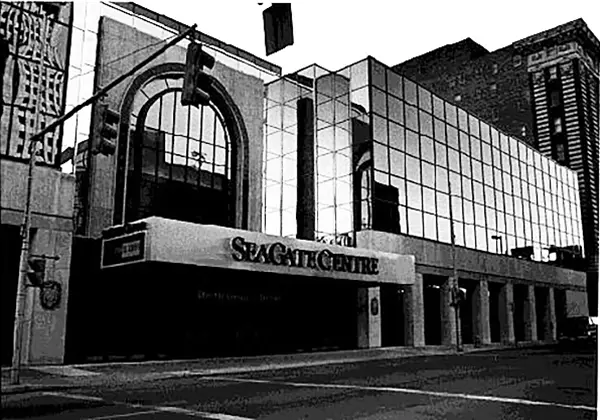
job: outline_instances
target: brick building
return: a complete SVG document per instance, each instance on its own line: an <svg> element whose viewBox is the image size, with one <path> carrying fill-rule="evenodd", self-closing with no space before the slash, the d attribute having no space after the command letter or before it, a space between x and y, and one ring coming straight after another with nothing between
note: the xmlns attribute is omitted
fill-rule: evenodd
<svg viewBox="0 0 600 420"><path fill-rule="evenodd" d="M576 171L579 178L581 210L584 228L584 244L587 260L588 284L592 311L597 312L598 252L598 112L600 42L581 18L518 41L506 47L490 52L469 38L437 49L397 65L393 69L420 83L445 99L454 102L505 131L537 148L543 154Z"/></svg>

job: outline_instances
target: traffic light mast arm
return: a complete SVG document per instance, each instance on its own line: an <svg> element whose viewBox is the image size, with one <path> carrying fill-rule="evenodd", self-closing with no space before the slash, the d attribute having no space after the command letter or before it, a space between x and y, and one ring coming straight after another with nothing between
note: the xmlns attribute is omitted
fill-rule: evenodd
<svg viewBox="0 0 600 420"><path fill-rule="evenodd" d="M31 209L33 174L36 158L36 149L34 145L50 132L88 105L105 95L108 91L131 75L162 54L168 49L195 31L197 25L193 25L166 44L160 49L126 73L118 77L91 97L68 112L31 137L29 146L30 152L29 160L25 208L21 230L20 269L18 279L16 295L12 358L10 380L10 384L18 384L20 379L20 369L22 353L23 323L25 316L25 280L27 276L28 268L31 216Z"/></svg>
<svg viewBox="0 0 600 420"><path fill-rule="evenodd" d="M31 138L32 143L43 138L43 136L52 131L78 112L85 107L106 94L107 92L130 76L161 55L172 46L176 44L190 34L195 31L197 25L195 24L177 36L172 40L166 44L160 49L127 72L115 79L84 102L76 106L68 112L50 124Z"/></svg>

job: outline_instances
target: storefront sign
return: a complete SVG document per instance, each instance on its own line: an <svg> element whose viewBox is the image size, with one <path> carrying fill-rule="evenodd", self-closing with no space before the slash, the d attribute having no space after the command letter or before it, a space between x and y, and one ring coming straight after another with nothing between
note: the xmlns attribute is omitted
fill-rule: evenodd
<svg viewBox="0 0 600 420"><path fill-rule="evenodd" d="M102 254L101 267L104 268L126 264L145 260L145 246L146 232L136 232L136 233L103 240L102 247Z"/></svg>
<svg viewBox="0 0 600 420"><path fill-rule="evenodd" d="M326 249L318 251L314 250L293 249L279 242L267 244L258 244L247 241L242 237L235 237L230 242L232 257L235 261L288 266L305 268L323 271L330 271L372 275L379 275L379 262L378 258L349 255L338 253L334 253Z"/></svg>

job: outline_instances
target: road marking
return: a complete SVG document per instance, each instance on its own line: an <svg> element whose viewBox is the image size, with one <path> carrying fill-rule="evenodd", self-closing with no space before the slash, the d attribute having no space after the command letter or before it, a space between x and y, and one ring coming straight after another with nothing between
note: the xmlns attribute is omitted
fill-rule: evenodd
<svg viewBox="0 0 600 420"><path fill-rule="evenodd" d="M42 392L43 395L81 400L92 401L138 409L147 409L148 411L111 415L100 417L91 417L86 420L102 420L147 414L162 412L177 413L194 417L198 417L207 418L215 420L256 420L252 418L232 415L221 413L217 413L205 412L173 406L161 406L138 404L128 403L117 401L112 401L97 397L79 394L72 394L61 392ZM173 404L187 403L187 401L183 400L174 402Z"/></svg>
<svg viewBox="0 0 600 420"><path fill-rule="evenodd" d="M357 385L335 384L303 383L297 382L277 381L214 376L212 377L203 377L202 380L213 380L263 384L280 385L295 387L326 388L335 389L346 389L351 390L385 392L402 393L422 395L483 401L501 403L555 407L579 410L593 411L597 411L596 407L581 405L572 405L552 402L542 401L527 400L515 398L480 395L434 391L430 391L417 389L390 387L359 386Z"/></svg>
<svg viewBox="0 0 600 420"><path fill-rule="evenodd" d="M131 417L141 415L150 414L154 414L160 412L159 410L147 410L149 411L145 411L129 413L111 415L96 417L90 417L83 419L86 420L103 420L120 418L127 417Z"/></svg>
<svg viewBox="0 0 600 420"><path fill-rule="evenodd" d="M104 402L106 401L102 398L79 394L73 394L62 392L42 392L43 395L73 399L89 401Z"/></svg>

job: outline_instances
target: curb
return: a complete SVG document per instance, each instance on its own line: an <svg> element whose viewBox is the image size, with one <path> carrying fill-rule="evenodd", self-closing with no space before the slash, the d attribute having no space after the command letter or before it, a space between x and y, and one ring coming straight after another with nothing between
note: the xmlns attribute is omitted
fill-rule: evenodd
<svg viewBox="0 0 600 420"><path fill-rule="evenodd" d="M514 350L552 348L555 343L523 343L522 345L512 346L493 346L473 347L465 349L460 353L450 349L419 353L399 355L392 352L379 354L368 357L357 357L321 360L303 361L274 364L263 364L252 366L244 366L201 369L186 369L163 372L152 372L136 374L123 374L118 372L110 373L103 373L89 381L58 384L24 384L3 386L1 392L6 395L70 389L80 389L111 384L122 384L179 378L186 378L202 376L212 376L249 373L339 364L356 363L380 360L403 359L419 357L434 357L456 355L465 355L473 353ZM114 363L108 363L103 366L119 366ZM141 362L138 366L147 366L147 362ZM87 365L75 365L81 369Z"/></svg>

